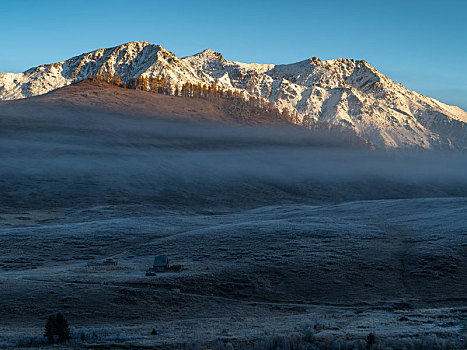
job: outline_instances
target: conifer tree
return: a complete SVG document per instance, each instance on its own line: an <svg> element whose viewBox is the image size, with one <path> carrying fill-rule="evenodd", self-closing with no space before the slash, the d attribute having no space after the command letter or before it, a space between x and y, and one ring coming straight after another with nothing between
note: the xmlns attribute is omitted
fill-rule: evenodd
<svg viewBox="0 0 467 350"><path fill-rule="evenodd" d="M165 77L161 77L159 81L158 92L161 94L168 94L169 92L169 88L167 79Z"/></svg>
<svg viewBox="0 0 467 350"><path fill-rule="evenodd" d="M50 345L54 342L54 337L56 336L58 342L64 342L70 338L70 330L69 325L67 321L64 316L60 313L50 316L49 317L46 323L44 336L46 336Z"/></svg>
<svg viewBox="0 0 467 350"><path fill-rule="evenodd" d="M105 76L104 80L108 83L111 83L113 79L112 78L111 74L108 72L105 74Z"/></svg>
<svg viewBox="0 0 467 350"><path fill-rule="evenodd" d="M121 84L121 80L119 74L115 74L114 79L114 84L118 86L122 85Z"/></svg>
<svg viewBox="0 0 467 350"><path fill-rule="evenodd" d="M130 78L129 82L128 83L128 88L132 89L136 89L136 80L134 78Z"/></svg>

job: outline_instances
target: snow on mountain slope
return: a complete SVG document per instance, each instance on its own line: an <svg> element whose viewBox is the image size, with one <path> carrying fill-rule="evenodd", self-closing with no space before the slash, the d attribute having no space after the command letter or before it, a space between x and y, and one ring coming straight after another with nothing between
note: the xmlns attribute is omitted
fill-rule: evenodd
<svg viewBox="0 0 467 350"><path fill-rule="evenodd" d="M221 54L209 50L181 59L161 46L143 42L131 42L114 48L102 49L80 55L63 62L39 66L20 74L0 73L0 100L9 100L39 95L83 79L91 74L106 73L119 74L123 82L141 75L166 77L172 90L187 82L206 84L214 83L225 89L238 89L246 95L260 96L273 102L280 108L296 109L299 114L299 122L305 125L310 121L323 121L344 125L368 136L374 144L388 148L399 147L444 148L467 149L467 112L409 90L391 80L363 60L341 59L322 61L316 57L292 64L281 65L246 63L225 60Z"/></svg>
<svg viewBox="0 0 467 350"><path fill-rule="evenodd" d="M55 89L83 79L90 76L90 74L105 73L119 74L123 82L141 75L158 76L165 76L171 81L192 81L196 82L201 81L192 68L172 53L158 45L153 45L146 42L132 42L114 48L102 49L80 55L63 62L52 64L43 65L19 74L0 74L0 86L4 87L0 91L0 99L5 100L28 97L43 94Z"/></svg>

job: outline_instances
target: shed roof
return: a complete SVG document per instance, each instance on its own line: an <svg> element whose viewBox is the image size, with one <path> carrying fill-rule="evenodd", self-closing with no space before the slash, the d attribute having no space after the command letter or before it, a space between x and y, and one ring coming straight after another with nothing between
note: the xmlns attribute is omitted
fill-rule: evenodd
<svg viewBox="0 0 467 350"><path fill-rule="evenodd" d="M154 260L153 266L157 267L160 266L167 266L168 264L168 257L163 255L159 255L161 256L156 256Z"/></svg>

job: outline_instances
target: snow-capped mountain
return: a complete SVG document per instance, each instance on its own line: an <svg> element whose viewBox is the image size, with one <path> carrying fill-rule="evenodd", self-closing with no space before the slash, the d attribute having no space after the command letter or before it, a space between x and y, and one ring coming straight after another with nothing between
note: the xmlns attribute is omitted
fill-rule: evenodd
<svg viewBox="0 0 467 350"><path fill-rule="evenodd" d="M304 123L309 119L345 125L369 137L375 145L390 148L397 147L446 148L467 149L467 112L409 90L393 81L363 60L341 59L323 61L315 57L297 63L282 65L243 63L225 60L221 54L209 50L184 58L179 58L161 46L143 42L133 42L80 55L66 61L32 68L22 73L0 73L0 100L18 99L43 94L99 73L118 74L123 82L141 75L152 77L166 77L172 90L186 83L216 84L224 89L238 89L246 96L253 95L260 96L273 102L280 108L295 109L299 114L299 123Z"/></svg>

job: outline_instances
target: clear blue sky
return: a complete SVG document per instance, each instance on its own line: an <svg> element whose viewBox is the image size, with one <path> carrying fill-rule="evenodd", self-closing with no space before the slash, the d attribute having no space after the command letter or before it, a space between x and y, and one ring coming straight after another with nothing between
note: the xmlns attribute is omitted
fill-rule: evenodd
<svg viewBox="0 0 467 350"><path fill-rule="evenodd" d="M179 56L186 56L208 48L221 52L226 59L250 62L271 63L289 63L316 56L322 59L345 57L366 60L392 79L411 89L461 107L467 110L467 0L446 0L442 1L422 0L377 0L263 1L198 1L168 0L137 1L104 0L58 1L0 0L0 72L20 72L37 65L60 61L81 53L104 47L109 47L135 40L143 40L162 45Z"/></svg>

